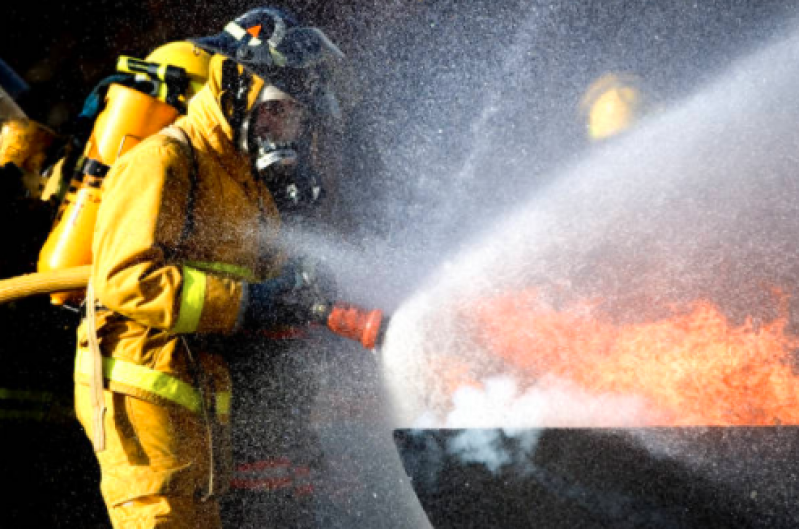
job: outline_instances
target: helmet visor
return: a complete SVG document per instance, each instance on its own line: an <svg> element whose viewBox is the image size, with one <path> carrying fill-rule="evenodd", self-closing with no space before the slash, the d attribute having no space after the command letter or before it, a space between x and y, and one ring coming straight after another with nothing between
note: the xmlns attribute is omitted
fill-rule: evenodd
<svg viewBox="0 0 799 529"><path fill-rule="evenodd" d="M268 41L272 57L276 65L294 68L306 68L314 66L332 57L338 59L345 57L340 50L319 28L301 27L287 29L283 35L275 34Z"/></svg>

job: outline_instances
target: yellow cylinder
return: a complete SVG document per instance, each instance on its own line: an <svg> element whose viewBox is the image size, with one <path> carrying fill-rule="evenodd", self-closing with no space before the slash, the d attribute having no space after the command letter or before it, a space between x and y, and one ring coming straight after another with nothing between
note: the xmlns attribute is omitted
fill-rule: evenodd
<svg viewBox="0 0 799 529"><path fill-rule="evenodd" d="M82 185L75 196L75 201L69 204L64 211L61 220L56 225L41 250L37 267L39 272L45 272L54 271L91 264L92 260L91 248L94 228L101 200L101 178L86 176ZM82 297L82 292L55 293L51 297L52 304L61 305L69 301L76 301Z"/></svg>
<svg viewBox="0 0 799 529"><path fill-rule="evenodd" d="M74 180L53 228L39 255L38 272L47 272L91 264L93 232L101 200L103 178L108 168L123 154L147 137L157 132L174 121L180 115L175 108L148 95L118 84L112 84L108 91L105 108L97 118L90 138L84 151L82 182ZM80 299L83 293L65 292L51 295L52 304L59 305ZM78 184L77 192L72 192L72 186Z"/></svg>
<svg viewBox="0 0 799 529"><path fill-rule="evenodd" d="M75 202L78 191L82 185L83 173L77 173L70 180L68 189L58 208L53 225L53 227L57 226L63 217L65 211L69 206Z"/></svg>
<svg viewBox="0 0 799 529"><path fill-rule="evenodd" d="M86 156L111 166L120 156L147 137L159 131L174 121L180 115L177 109L149 95L118 84L112 84L109 88L105 108L98 117L89 144L91 149Z"/></svg>

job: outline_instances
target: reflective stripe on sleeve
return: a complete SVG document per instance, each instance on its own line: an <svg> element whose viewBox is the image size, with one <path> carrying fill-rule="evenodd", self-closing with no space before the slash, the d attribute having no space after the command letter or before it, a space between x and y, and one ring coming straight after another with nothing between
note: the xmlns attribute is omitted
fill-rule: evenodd
<svg viewBox="0 0 799 529"><path fill-rule="evenodd" d="M190 333L196 331L199 323L203 308L206 289L206 274L203 272L190 267L185 266L182 268L183 276L183 283L181 295L181 300L177 322L171 331L174 333Z"/></svg>
<svg viewBox="0 0 799 529"><path fill-rule="evenodd" d="M256 277L253 271L245 267L232 264L217 262L186 261L185 265L198 270L209 272L217 272L226 274L248 281L256 281Z"/></svg>

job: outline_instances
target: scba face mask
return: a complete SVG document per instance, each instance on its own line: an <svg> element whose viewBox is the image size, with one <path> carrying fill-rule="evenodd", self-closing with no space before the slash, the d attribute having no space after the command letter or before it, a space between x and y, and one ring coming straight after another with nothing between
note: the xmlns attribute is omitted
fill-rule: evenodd
<svg viewBox="0 0 799 529"><path fill-rule="evenodd" d="M309 167L309 151L304 140L307 135L307 112L303 106L287 94L272 86L266 86L259 96L258 101L244 122L241 137L243 141L242 149L250 154L253 173L266 184L272 194L278 208L283 212L299 211L317 203L322 195L321 181Z"/></svg>
<svg viewBox="0 0 799 529"><path fill-rule="evenodd" d="M297 155L293 162L287 162L287 158L268 166L258 173L267 186L271 193L278 209L281 213L290 215L307 213L319 204L324 194L321 180L305 160L307 156ZM289 150L296 152L305 150L301 146L294 146L290 149L281 149L285 152Z"/></svg>

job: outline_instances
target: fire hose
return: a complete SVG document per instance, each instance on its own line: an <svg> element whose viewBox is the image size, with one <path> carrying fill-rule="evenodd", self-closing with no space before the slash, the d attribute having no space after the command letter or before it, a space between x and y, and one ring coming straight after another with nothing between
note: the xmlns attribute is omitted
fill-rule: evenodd
<svg viewBox="0 0 799 529"><path fill-rule="evenodd" d="M90 276L91 265L83 266L22 275L0 281L0 304L4 304L35 295L50 294L56 292L79 290L85 290Z"/></svg>
<svg viewBox="0 0 799 529"><path fill-rule="evenodd" d="M331 332L348 339L357 341L367 349L374 349L380 346L388 323L381 310L367 310L348 303L338 302L323 307L321 319ZM59 292L86 289L90 277L91 265L75 267L23 275L0 281L0 305L35 295L44 295Z"/></svg>

